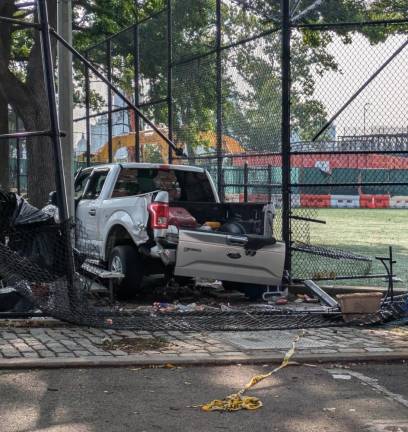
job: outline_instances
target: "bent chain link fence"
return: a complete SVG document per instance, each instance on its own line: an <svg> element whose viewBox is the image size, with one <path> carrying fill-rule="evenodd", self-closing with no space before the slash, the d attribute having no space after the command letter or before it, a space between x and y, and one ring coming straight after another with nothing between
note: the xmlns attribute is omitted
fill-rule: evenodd
<svg viewBox="0 0 408 432"><path fill-rule="evenodd" d="M171 153L164 141L82 63L74 61L77 104L75 124L76 168L103 163L132 161L188 163L206 167L214 178L221 197L232 202L274 202L276 207L275 236L282 239L282 169L281 138L281 50L280 9L275 2L261 2L222 0L170 0L165 9L87 50L86 57L130 98L159 128L187 153L187 161ZM408 65L408 20L398 22L384 12L381 22L368 22L369 1L363 4L363 11L346 23L321 6L294 22L291 29L291 47L292 51L290 205L291 276L295 279L335 279L342 276L358 277L383 272L374 256L384 254L389 243L394 245L398 263L396 273L408 287L408 268L406 260L406 231L403 227L408 205L408 170L407 87L403 78ZM102 308L89 301L90 280L78 273L73 277L64 273L64 234L73 223L54 224L49 220L27 226L2 227L0 246L0 275L5 285L12 284L46 313L71 321L89 325L140 326L204 329L253 327L258 328L318 325L332 320L338 324L338 316L325 317L312 315L251 311L249 315L241 312L225 314L197 313L152 316L135 312L126 313L108 303ZM9 190L28 197L33 204L43 207L47 193L55 189L49 162L33 153L27 140L9 140ZM25 125L10 112L10 127L18 130ZM86 237L82 227L76 227L77 237ZM32 201L35 190L41 188L39 200ZM82 257L76 255L77 271ZM40 256L50 257L50 262L41 261Z"/></svg>

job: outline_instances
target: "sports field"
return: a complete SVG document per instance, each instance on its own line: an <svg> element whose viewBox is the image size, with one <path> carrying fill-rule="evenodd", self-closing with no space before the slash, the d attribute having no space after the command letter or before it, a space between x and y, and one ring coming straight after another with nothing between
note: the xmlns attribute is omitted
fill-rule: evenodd
<svg viewBox="0 0 408 432"><path fill-rule="evenodd" d="M395 274L404 281L396 286L408 288L408 209L317 209L317 218L326 221L326 225L310 223L310 238L311 244L329 246L369 256L386 256L388 252L388 246L392 245L396 261ZM345 281L341 283L349 285L385 285L384 281L364 281L360 280L351 282ZM381 263L375 261L373 268L374 273L383 273L384 269Z"/></svg>

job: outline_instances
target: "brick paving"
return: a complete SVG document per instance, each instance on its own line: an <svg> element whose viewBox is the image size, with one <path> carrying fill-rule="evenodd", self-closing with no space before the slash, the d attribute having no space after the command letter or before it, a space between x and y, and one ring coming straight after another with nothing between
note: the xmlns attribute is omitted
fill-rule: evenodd
<svg viewBox="0 0 408 432"><path fill-rule="evenodd" d="M164 357L166 361L186 358L195 359L227 359L241 356L249 359L258 355L282 355L291 345L291 341L300 332L295 330L251 332L184 333L179 331L167 331L156 332L102 329L68 326L69 327L39 328L15 328L11 327L0 329L0 359L13 359L17 362L26 359L81 359L123 359L128 357L159 360ZM308 329L298 343L297 354L330 355L335 359L338 355L356 356L360 358L373 353L381 354L406 352L408 360L408 330L403 327L388 327L375 329L361 328L330 328ZM103 342L121 341L125 338L139 338L150 339L159 337L167 342L163 347L129 354L121 349L105 350L102 346Z"/></svg>

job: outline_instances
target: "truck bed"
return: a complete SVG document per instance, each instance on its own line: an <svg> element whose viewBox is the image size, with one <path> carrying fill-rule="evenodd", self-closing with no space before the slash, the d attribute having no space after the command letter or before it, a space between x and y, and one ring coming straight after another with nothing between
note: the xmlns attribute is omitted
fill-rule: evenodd
<svg viewBox="0 0 408 432"><path fill-rule="evenodd" d="M181 207L187 210L197 221L199 225L203 225L206 222L218 222L222 225L228 222L237 222L244 226L246 234L251 234L264 235L264 214L263 209L265 205L264 203L220 203L198 202L176 202L169 205L172 207Z"/></svg>

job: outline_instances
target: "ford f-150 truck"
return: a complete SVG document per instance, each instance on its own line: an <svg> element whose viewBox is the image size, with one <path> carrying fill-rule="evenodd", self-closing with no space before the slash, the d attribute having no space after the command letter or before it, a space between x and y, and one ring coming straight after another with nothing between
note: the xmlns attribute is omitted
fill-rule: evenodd
<svg viewBox="0 0 408 432"><path fill-rule="evenodd" d="M119 296L125 297L134 295L139 290L144 275L164 273L167 277L190 278L198 277L221 280L226 287L239 289L249 285L256 287L281 284L286 246L273 238L273 223L274 209L271 204L253 203L221 203L209 173L204 168L182 165L166 165L146 163L124 163L103 165L83 169L75 177L75 199L77 226L76 247L89 258L98 259L103 266L112 271L123 273L124 277L116 288Z"/></svg>

